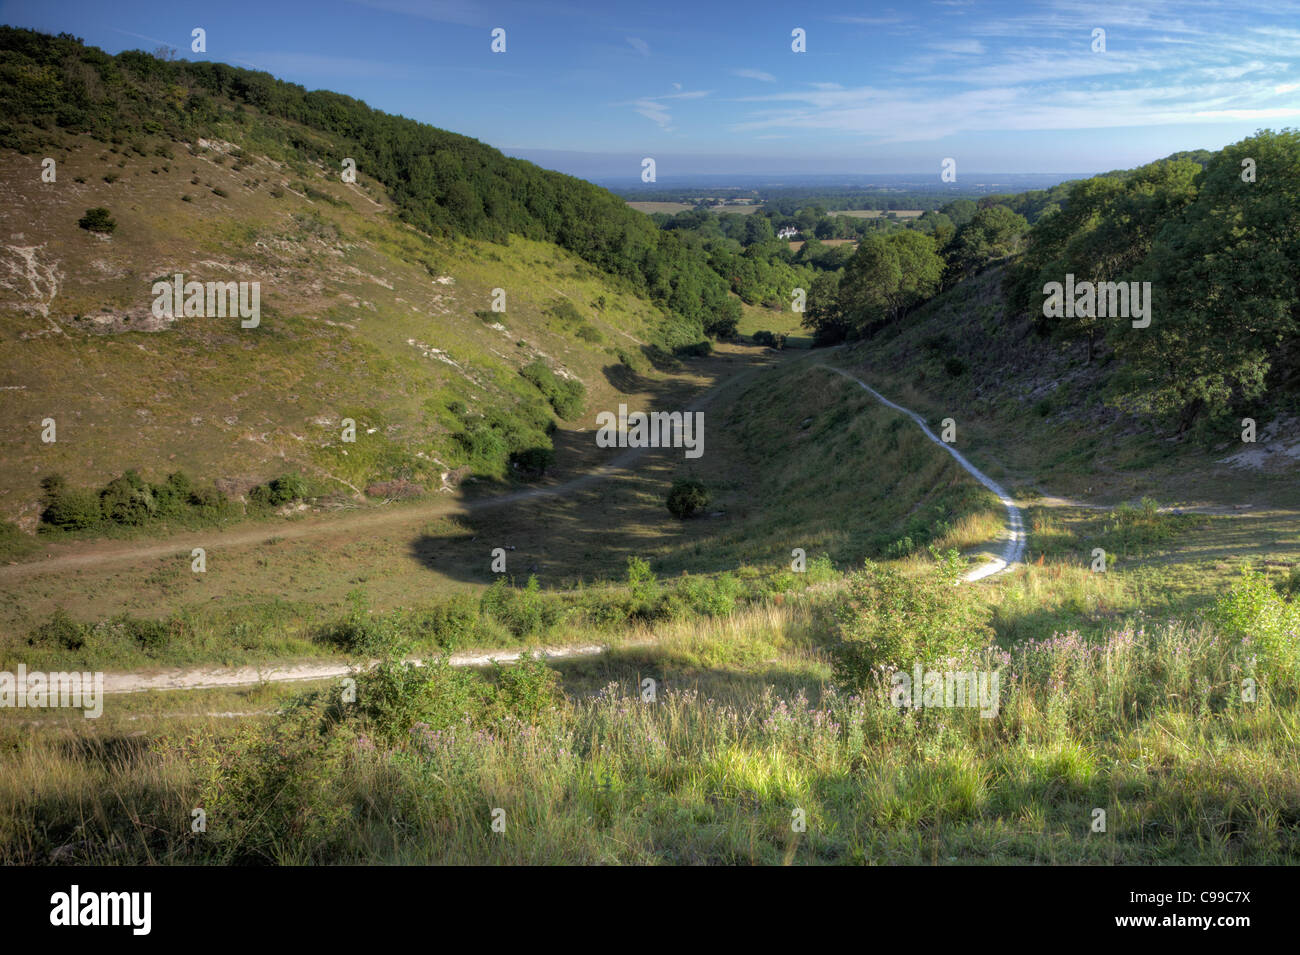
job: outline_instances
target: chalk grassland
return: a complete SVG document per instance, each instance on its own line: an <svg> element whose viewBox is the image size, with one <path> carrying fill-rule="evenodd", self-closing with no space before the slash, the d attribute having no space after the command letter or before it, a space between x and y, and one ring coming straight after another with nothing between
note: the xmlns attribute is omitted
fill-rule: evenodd
<svg viewBox="0 0 1300 955"><path fill-rule="evenodd" d="M177 537L175 553L5 580L15 597L2 658L13 662L74 657L118 667L168 663L241 662L297 655L337 655L339 648L324 636L349 610L348 594L360 590L375 613L417 612L460 592L476 599L493 580L490 550L507 546L507 573L520 587L532 575L549 591L624 581L629 556L649 561L660 575L715 574L727 570L765 575L788 570L793 546L846 567L908 539L902 555L933 540L960 547L974 546L997 532L1000 510L942 452L862 393L844 387L828 373L732 358L716 372L724 383L705 413L705 455L692 462L675 448L649 452L630 469L565 494L467 510L450 503L442 514L427 514L421 505L401 507L384 520L343 517L336 531L299 538L293 532L314 525L288 521L283 532L256 542L210 546L208 572L196 575L189 567L193 536ZM699 477L711 487L714 502L697 520L677 521L663 504L674 478ZM57 638L32 640L31 634L61 609L77 623L105 622L104 632L70 655ZM178 636L147 648L131 635L133 628L108 625L116 616L164 621ZM894 464L865 495L855 475L886 460ZM828 379L795 402L809 373ZM689 393L678 393L675 407L692 401ZM591 431L574 437L595 441Z"/></svg>
<svg viewBox="0 0 1300 955"><path fill-rule="evenodd" d="M115 668L338 656L346 651L334 637L355 612L350 595L362 594L367 613L401 622L423 652L445 647L444 635L426 619L451 598L479 602L492 580L490 548L509 547L507 573L519 589L533 575L544 590L588 589L595 604L625 585L628 557L648 560L658 575L716 575L723 571L758 580L788 571L793 547L849 570L866 557L908 560L925 557L928 547L957 547L974 560L993 547L1004 517L1001 507L907 421L816 364L820 354L771 366L741 364L719 372L726 385L706 412L705 457L694 462L671 450L648 453L634 468L567 494L468 511L450 502L444 514L398 505L382 523L343 523L319 536L294 537L311 522L285 522L283 533L253 542L211 547L207 574L190 572L190 539L176 539L176 554L8 580L10 619L2 654L8 665L70 662ZM1031 492L1019 485L1030 528L1027 568L982 586L1000 636L1014 641L1075 627L1093 634L1140 611L1178 616L1199 612L1252 563L1284 575L1300 560L1297 520L1288 508L1177 514L1147 504L1115 509L1072 504ZM517 633L490 621L459 646L604 640L626 613L578 606L549 625ZM682 475L706 481L714 499L701 518L674 520L662 505L669 485ZM78 625L98 627L90 638L60 636L47 626L60 608ZM1108 553L1108 573L1091 574L1092 551L1099 546ZM963 428L957 445L988 469L984 448L968 449Z"/></svg>
<svg viewBox="0 0 1300 955"><path fill-rule="evenodd" d="M420 616L353 606L328 643L406 649L431 634L529 645L573 636L612 644L606 656L555 664L558 686L536 665L476 675L388 666L360 680L358 703L347 709L335 684L313 699L299 688L115 697L98 722L65 713L0 710L0 737L9 771L0 778L0 859L6 862L507 863L1276 863L1300 860L1297 681L1272 667L1291 658L1260 597L1239 602L1236 616L1209 616L1245 561L1226 552L1250 541L1275 556L1264 569L1283 592L1300 591L1296 545L1236 516L1170 513L1148 504L1105 511L1043 499L1029 508L1029 565L957 594L992 630L987 663L1008 673L996 718L938 708L905 715L879 693L838 690L833 666L843 579L817 563L814 582L759 575L759 568L674 582L668 573L785 556L793 545L834 556L844 569L867 550L917 578L930 572L929 545L978 551L1000 523L1001 510L910 424L816 364L840 351L760 369L719 407L718 445L690 468L718 491L719 517L679 526L686 536L670 543L642 528L660 579L631 567L623 584L589 595L578 616L566 614L559 595L500 590L493 598ZM1088 568L1093 545L1113 555L1106 574ZM190 832L194 807L206 810L207 833ZM1200 553L1217 539L1225 553L1210 556L1206 577ZM641 701L644 678L656 680L655 703ZM1253 703L1241 699L1244 678L1259 682ZM505 832L492 830L494 808L504 809ZM1106 811L1105 832L1093 831L1097 808ZM665 480L686 462L665 462Z"/></svg>
<svg viewBox="0 0 1300 955"><path fill-rule="evenodd" d="M535 359L582 381L591 405L605 406L622 394L616 376L653 383L661 376L644 353L660 336L662 313L579 259L549 244L512 237L509 245L429 239L397 221L385 197L362 176L352 187L329 170L303 162L283 163L218 143L189 152L179 144L158 147L168 155L128 155L69 136L56 184L40 183L38 157L6 152L0 165L0 187L11 200L0 215L0 256L9 276L0 299L0 375L7 412L0 424L7 459L0 473L0 517L31 532L40 511L40 477L58 471L73 485L97 487L131 467L156 482L181 469L203 483L222 478L237 490L293 471L346 498L402 470L437 488L439 473L466 462L453 434L464 427L451 409L459 402L487 415L545 401L517 370ZM261 327L245 331L229 319L183 319L161 331L150 313L152 281L179 273L198 281L261 281ZM112 236L98 236L76 226L87 207L107 206L118 225ZM356 419L360 438L352 448L342 445L340 421ZM51 416L58 426L56 443L42 443L40 422ZM565 455L562 466L582 470L594 456ZM491 311L494 287L505 290L505 314Z"/></svg>
<svg viewBox="0 0 1300 955"><path fill-rule="evenodd" d="M677 522L662 503L683 459L680 450L651 451L624 470L565 490L566 472L540 483L536 489L562 491L553 497L501 497L509 488L469 485L456 494L432 495L425 500L278 518L258 525L178 531L157 540L67 541L43 547L52 560L0 568L0 580L14 599L6 602L6 652L22 653L28 631L60 608L82 623L124 614L154 618L190 613L225 618L232 606L256 636L226 642L217 659L229 660L286 649L264 628L267 620L296 616L308 631L320 620L337 617L349 592L363 588L377 610L416 605L461 591L478 591L493 580L491 550L508 547L507 573L521 584L533 574L549 588L622 577L628 554L656 557L692 547L691 539L707 530L707 522ZM715 388L724 394L736 379L763 366L752 362L753 349L734 349L671 374L618 376L619 400L650 409L685 408ZM555 435L558 461L611 460L619 454L595 448L594 405L588 408L591 421ZM209 551L206 573L191 571L191 549L197 545ZM705 426L706 453L720 453L725 434ZM67 567L53 562L64 558L96 561ZM609 523L589 525L589 514L604 514ZM715 411L707 405L706 423Z"/></svg>

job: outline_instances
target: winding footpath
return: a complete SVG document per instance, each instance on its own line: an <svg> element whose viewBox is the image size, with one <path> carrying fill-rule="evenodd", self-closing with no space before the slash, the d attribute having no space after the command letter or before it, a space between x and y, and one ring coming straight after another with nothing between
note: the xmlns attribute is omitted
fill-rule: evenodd
<svg viewBox="0 0 1300 955"><path fill-rule="evenodd" d="M229 667L173 668L152 672L105 673L104 692L110 694L242 687L267 683L316 681L346 677L362 669L356 664L323 661ZM815 366L842 376L856 383L882 404L911 418L928 438L952 456L962 468L997 496L1007 511L1008 518L1002 555L980 564L963 575L962 580L970 583L1004 572L1021 561L1026 547L1022 513L1001 486L971 464L961 453L937 437L918 414L891 401L851 373L829 365L821 364ZM474 502L471 507L492 507L538 497L569 493L631 464L639 452L624 454L587 475L553 488L532 489ZM493 661L510 662L519 659L526 650L476 650L450 656L451 666L485 666ZM549 660L598 655L607 651L607 646L594 644L540 648L532 651ZM697 409L716 396L711 393L692 407ZM727 383L749 376L749 372Z"/></svg>
<svg viewBox="0 0 1300 955"><path fill-rule="evenodd" d="M968 582L980 580L1008 570L1023 559L1025 544L1023 516L1021 511L1002 487L974 466L957 450L937 437L931 430L920 415L887 399L859 378L839 368L823 364L817 366L841 375L856 383L878 401L888 407L904 414L915 422L928 439L949 453L960 466L994 494L1007 510L1008 522L1005 538L1006 544L1001 557L992 559L968 571L962 579Z"/></svg>

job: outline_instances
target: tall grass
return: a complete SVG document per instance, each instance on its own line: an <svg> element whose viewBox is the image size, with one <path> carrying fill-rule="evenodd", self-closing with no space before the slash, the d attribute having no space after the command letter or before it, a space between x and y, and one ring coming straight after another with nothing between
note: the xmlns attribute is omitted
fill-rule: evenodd
<svg viewBox="0 0 1300 955"><path fill-rule="evenodd" d="M436 670L416 677L416 709L340 707L333 691L304 699L270 721L245 723L234 735L208 723L146 743L40 741L11 728L3 739L10 771L0 776L0 862L48 861L336 863L831 863L898 862L1271 863L1300 861L1300 704L1295 683L1277 679L1256 642L1204 621L1115 628L1097 641L1069 632L1009 649L986 648L973 661L1002 674L1000 708L992 719L970 709L896 708L883 684L850 696L827 685L826 624L810 607L766 605L726 617L675 622L653 656L633 661L597 692L546 702L526 677L509 692L490 677L476 677L453 692ZM675 673L646 703L639 675ZM428 720L435 700L459 699L454 718ZM208 808L208 832L190 833L191 808ZM769 677L779 668L805 675L778 691ZM1094 809L1106 810L1106 832L1092 832Z"/></svg>

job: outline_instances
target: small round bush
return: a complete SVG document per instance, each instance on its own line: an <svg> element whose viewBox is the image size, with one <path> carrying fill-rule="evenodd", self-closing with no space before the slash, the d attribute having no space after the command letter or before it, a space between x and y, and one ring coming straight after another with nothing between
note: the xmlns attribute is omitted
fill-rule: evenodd
<svg viewBox="0 0 1300 955"><path fill-rule="evenodd" d="M145 524L155 515L157 508L152 489L135 471L127 471L124 475L109 482L100 493L101 510L104 518L118 525L139 526Z"/></svg>
<svg viewBox="0 0 1300 955"><path fill-rule="evenodd" d="M666 500L667 508L673 516L683 520L689 518L710 504L711 496L703 483L692 479L678 479L672 486Z"/></svg>
<svg viewBox="0 0 1300 955"><path fill-rule="evenodd" d="M305 480L295 475L285 475L272 480L268 484L255 487L250 492L250 501L255 505L266 507L278 507L305 498L308 492Z"/></svg>
<svg viewBox="0 0 1300 955"><path fill-rule="evenodd" d="M116 223L107 208L101 207L96 207L87 210L78 222L80 227L89 231L105 234L110 234L116 229Z"/></svg>

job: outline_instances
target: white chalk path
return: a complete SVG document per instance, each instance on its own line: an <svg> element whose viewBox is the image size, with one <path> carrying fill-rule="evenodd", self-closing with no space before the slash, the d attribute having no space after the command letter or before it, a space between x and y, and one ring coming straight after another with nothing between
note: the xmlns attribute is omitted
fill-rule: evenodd
<svg viewBox="0 0 1300 955"><path fill-rule="evenodd" d="M908 416L917 424L928 439L946 451L969 473L983 485L996 495L1007 511L1008 521L1005 538L1006 545L1000 558L994 558L968 571L962 579L969 582L983 579L1005 571L1022 560L1025 548L1025 537L1022 513L1003 488L974 466L957 450L937 437L918 414L887 399L862 380L844 370L828 365L816 365L854 381L881 403Z"/></svg>
<svg viewBox="0 0 1300 955"><path fill-rule="evenodd" d="M104 675L104 694L120 694L153 691L217 689L285 682L307 682L348 677L376 666L379 661L373 660L362 665L333 662L252 665L240 667L171 668L150 674L135 672L108 673ZM515 662L528 652L546 659L563 659L603 654L609 647L597 644L553 647L470 651L450 655L448 664L458 667L483 667L495 661L503 663ZM413 657L407 661L419 665L424 661Z"/></svg>
<svg viewBox="0 0 1300 955"><path fill-rule="evenodd" d="M330 662L253 666L233 668L174 668L150 674L131 672L105 674L104 693L115 694L171 690L227 688L277 682L316 681L346 677L375 665L373 661L363 665ZM975 467L961 454L934 434L918 414L885 398L856 376L830 365L816 365L854 381L881 403L910 417L929 439L952 455L965 470L997 496L1008 512L1007 542L1001 557L990 560L963 574L963 581L976 581L1001 573L1022 560L1025 546L1022 513L1001 486ZM512 662L528 650L475 651L452 655L448 662L453 666L484 666L493 661ZM548 660L598 655L609 649L602 645L592 645L542 648L534 651ZM566 491L602 476L618 465L611 464L560 489L538 489L507 495L511 501ZM501 499L489 499L483 503L505 504Z"/></svg>

